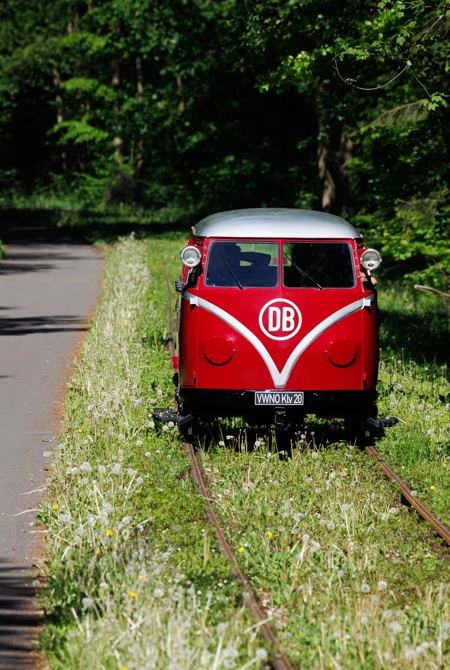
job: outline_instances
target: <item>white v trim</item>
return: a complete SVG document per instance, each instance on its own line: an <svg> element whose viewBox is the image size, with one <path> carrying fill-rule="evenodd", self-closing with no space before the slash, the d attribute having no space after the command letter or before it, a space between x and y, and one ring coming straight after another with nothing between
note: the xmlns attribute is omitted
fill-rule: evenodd
<svg viewBox="0 0 450 670"><path fill-rule="evenodd" d="M325 319L314 328L299 342L290 355L283 368L280 372L267 349L254 333L238 320L220 307L198 296L193 295L187 291L183 294L183 298L189 301L191 305L197 305L208 311L224 321L251 343L262 357L271 375L275 388L284 388L297 361L309 346L324 332L339 321L371 304L375 299L373 295L369 298L360 299L338 310Z"/></svg>

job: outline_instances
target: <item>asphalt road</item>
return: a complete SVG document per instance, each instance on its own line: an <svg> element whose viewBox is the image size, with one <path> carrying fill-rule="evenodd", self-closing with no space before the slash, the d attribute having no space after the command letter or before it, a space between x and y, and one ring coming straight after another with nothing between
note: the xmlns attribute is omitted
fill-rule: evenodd
<svg viewBox="0 0 450 670"><path fill-rule="evenodd" d="M66 383L74 356L88 328L89 320L99 295L103 264L100 255L89 246L77 244L33 228L0 228L0 237L7 245L7 255L0 265L0 670L17 670L34 667L37 660L32 652L40 615L36 605L34 580L40 560L42 531L34 525L37 506L45 496L51 453L58 442L59 423Z"/></svg>

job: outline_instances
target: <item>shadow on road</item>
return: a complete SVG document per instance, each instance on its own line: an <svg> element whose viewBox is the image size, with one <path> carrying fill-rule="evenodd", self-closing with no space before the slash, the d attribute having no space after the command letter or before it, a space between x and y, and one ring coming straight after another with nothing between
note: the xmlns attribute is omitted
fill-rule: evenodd
<svg viewBox="0 0 450 670"><path fill-rule="evenodd" d="M56 315L54 316L41 316L17 318L7 318L0 315L0 335L25 335L39 333L79 332L84 332L89 329L80 321L79 317L73 316Z"/></svg>
<svg viewBox="0 0 450 670"><path fill-rule="evenodd" d="M27 569L6 563L0 559L0 670L20 670L35 667L37 656L35 652L39 626L42 625L43 615L37 608L36 601L36 586L33 582L34 578Z"/></svg>
<svg viewBox="0 0 450 670"><path fill-rule="evenodd" d="M170 232L188 231L198 217L194 221L165 222L153 220L150 212L146 214L142 213L126 216L112 210L103 212L84 210L44 209L12 209L0 208L0 237L4 243L9 244L71 244L91 243L98 240L113 241L122 236L126 236L133 232L138 237L145 237Z"/></svg>

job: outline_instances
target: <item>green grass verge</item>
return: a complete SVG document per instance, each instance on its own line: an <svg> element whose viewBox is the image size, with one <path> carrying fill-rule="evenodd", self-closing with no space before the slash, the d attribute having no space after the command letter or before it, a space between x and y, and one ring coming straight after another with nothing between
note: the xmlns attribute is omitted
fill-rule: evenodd
<svg viewBox="0 0 450 670"><path fill-rule="evenodd" d="M104 293L96 319L69 386L64 433L53 460L49 500L39 516L48 530L46 575L48 583L43 599L47 625L41 641L52 668L122 669L155 668L260 668L266 655L240 602L240 591L206 521L204 504L189 477L189 465L176 429L157 432L151 416L154 406L172 404L173 392L167 349L167 293L163 282L159 250L175 258L182 243L178 239L153 240L150 246L129 237L108 251Z"/></svg>

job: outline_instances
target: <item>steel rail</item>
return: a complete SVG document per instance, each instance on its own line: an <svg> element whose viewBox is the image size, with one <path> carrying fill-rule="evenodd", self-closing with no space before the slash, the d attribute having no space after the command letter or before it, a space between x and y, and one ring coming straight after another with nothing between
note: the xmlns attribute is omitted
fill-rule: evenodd
<svg viewBox="0 0 450 670"><path fill-rule="evenodd" d="M253 589L247 576L239 565L233 552L224 534L214 509L209 488L206 482L202 467L198 461L194 448L191 443L185 443L185 450L191 462L191 477L199 486L200 492L206 503L208 510L208 518L214 527L217 540L222 550L233 566L233 571L243 585L245 592L244 601L254 618L258 621L257 625L262 635L269 646L269 659L273 670L297 670L300 666L294 668L282 652L274 631L267 621L267 614L262 607L258 597Z"/></svg>
<svg viewBox="0 0 450 670"><path fill-rule="evenodd" d="M414 509L418 512L420 516L430 524L440 537L450 544L450 529L445 526L417 496L413 495L412 491L407 485L395 472L392 467L388 465L378 452L374 446L366 446L365 449L375 461L377 461L381 468L388 477L397 484L401 491L402 495Z"/></svg>

